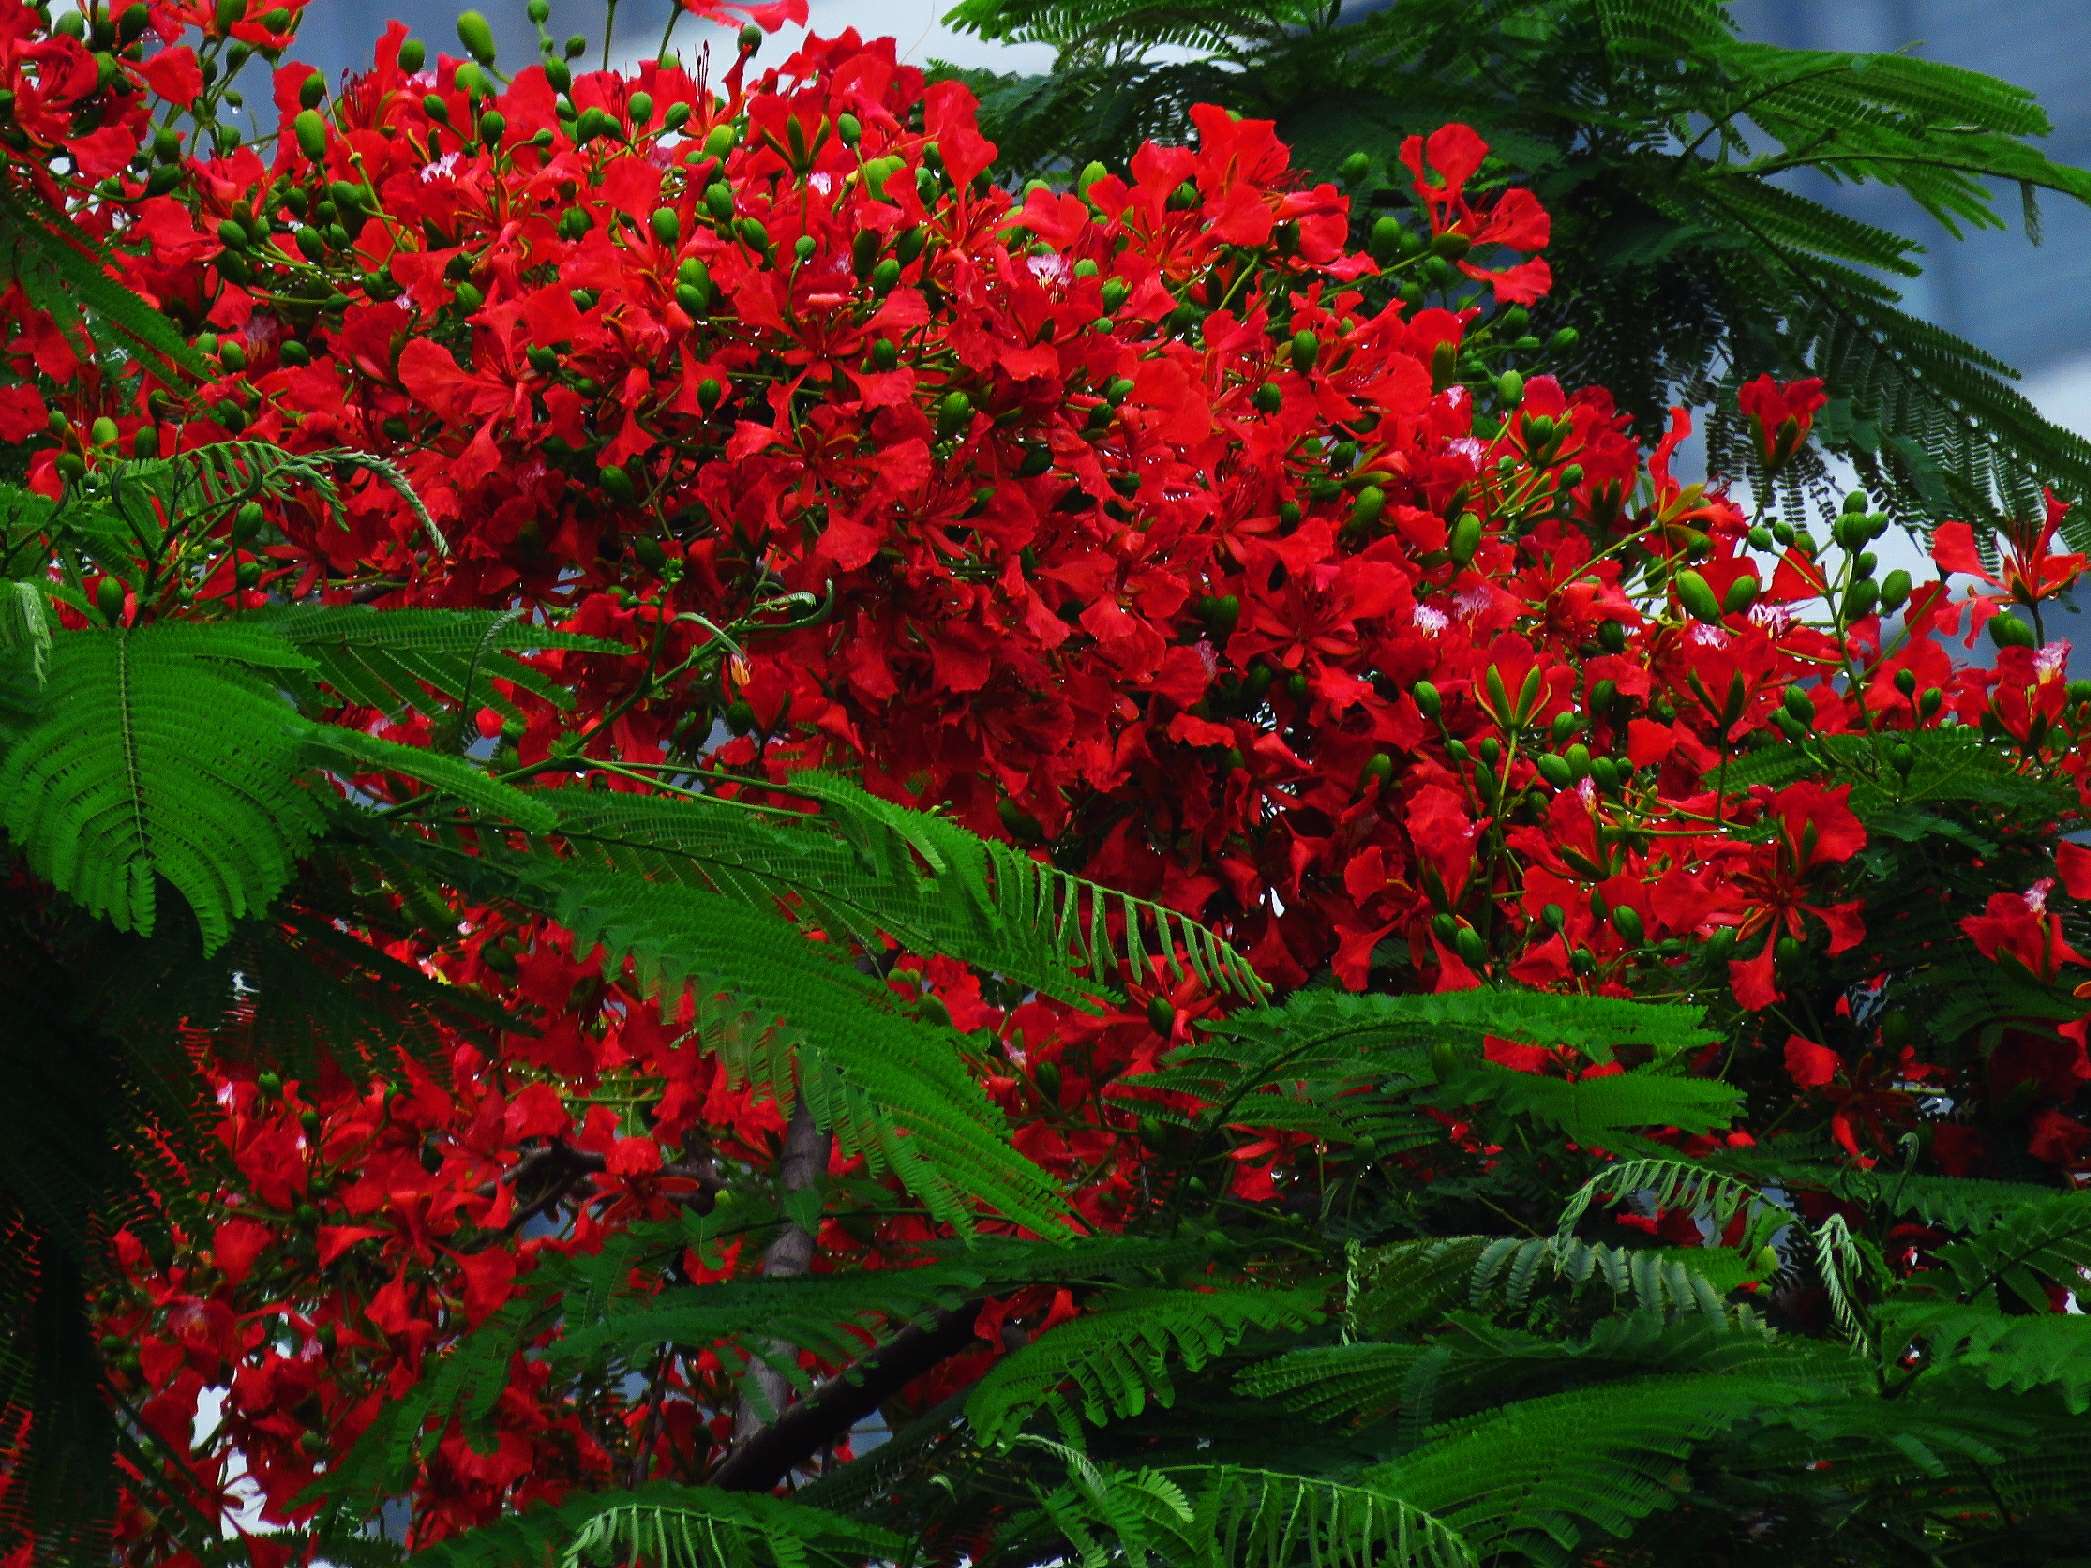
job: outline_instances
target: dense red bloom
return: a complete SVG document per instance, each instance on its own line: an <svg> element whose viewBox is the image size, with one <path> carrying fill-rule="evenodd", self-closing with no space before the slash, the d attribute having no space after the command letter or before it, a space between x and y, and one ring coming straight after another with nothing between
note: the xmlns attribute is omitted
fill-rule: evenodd
<svg viewBox="0 0 2091 1568"><path fill-rule="evenodd" d="M1848 782L1826 783L1820 746L1959 719L2033 772L2080 773L2054 650L1957 667L1940 644L1959 624L1936 585L1913 600L1898 644L1871 613L1838 631L1805 621L1826 569L1803 540L1764 578L1739 505L1673 468L1690 415L1644 452L1607 394L1537 373L1502 393L1496 312L1545 288L1546 214L1526 190L1473 194L1487 148L1459 125L1405 143L1423 227L1482 293L1411 306L1356 253L1341 192L1298 176L1272 125L1199 105L1189 146L1149 146L1081 191L997 187L964 89L926 84L887 41L813 40L759 78L743 52L724 76L650 60L630 74L519 69L478 106L504 119L498 146L458 135L475 117L456 59L405 72L398 28L326 107L318 143L190 152L177 187L73 207L120 237L120 280L217 349L200 390L83 364L57 325L10 291L0 438L25 441L30 484L57 493L95 417L176 450L237 433L303 450L351 445L399 464L447 542L370 475L345 478L339 509L269 505L271 591L314 600L505 604L641 652L542 659L571 708L510 684L476 698L469 730L506 765L580 754L775 779L818 764L1220 927L1274 983L1423 991L1501 982L1702 1000L1865 1160L1909 1121L1922 1069L1851 1011L1788 1021L1781 965L1862 956L1902 910L1859 897L1869 840ZM345 1444L466 1327L494 1313L541 1258L683 1210L722 1168L768 1183L786 1125L775 1097L729 1072L690 1005L664 1020L635 983L547 921L512 927L469 907L392 955L451 986L496 994L526 1028L444 1039L441 1058L358 1089L333 1075L273 1086L219 1062L228 1183L169 1261L129 1248L105 1329L138 1342L148 1422L185 1451L205 1391L230 1390L223 1432L196 1461L215 1488L243 1454L270 1520L288 1519L317 1462L303 1434ZM947 1015L1016 1142L1099 1230L1149 1215L1165 1171L1139 1130L1137 1077L1221 1006L1193 975L1122 973L1128 1005L1091 1014L1021 995L954 962L895 954L894 987ZM412 1483L424 1539L608 1478L635 1412L590 1410L519 1368L497 1401L490 1449L444 1435ZM1940 1160L2079 1157L2068 1024L1953 1085L1973 1097L2039 1087L2023 1150L1941 1124ZM732 1376L707 1349L674 1371L656 1473L701 1480L731 1430ZM103 117L70 53L18 6L0 24L22 92L48 96L49 153ZM2049 977L2074 957L2052 916L2007 890L1963 926L1974 953ZM1243 1121L1227 1186L1240 1201L1272 1200L1320 1155L1308 1137ZM1744 391L1771 462L1805 437L1822 389L1758 381ZM821 1230L823 1257L885 1261L932 1232L909 1214ZM2051 594L2082 562L2047 553L2057 511L1993 584ZM142 101L196 91L179 44L141 65ZM696 1282L746 1275L761 1250L734 1239L681 1263ZM1547 1043L1499 1039L1488 1059L1540 1071L1590 1070ZM225 551L192 599L253 606ZM1813 748L1759 755L1800 693ZM993 1303L984 1325L1065 1315L1056 1297ZM556 1228L532 1216L546 1169L572 1175ZM160 6L166 36L216 27L216 7ZM2091 887L2083 852L2063 844L2054 869L2073 896ZM947 1390L991 1361L999 1339L944 1369ZM774 26L790 6L693 6ZM1389 1158L1403 1176L1430 1169L1437 1147ZM125 617L185 613L172 591ZM837 1184L875 1185L838 1155Z"/></svg>

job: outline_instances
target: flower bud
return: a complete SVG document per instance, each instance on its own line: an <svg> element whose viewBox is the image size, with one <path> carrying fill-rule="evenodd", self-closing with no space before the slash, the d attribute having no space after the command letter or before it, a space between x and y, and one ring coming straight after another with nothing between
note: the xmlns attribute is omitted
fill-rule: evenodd
<svg viewBox="0 0 2091 1568"><path fill-rule="evenodd" d="M319 113L309 108L297 113L293 121L294 134L300 150L308 160L316 162L324 158L327 142L325 122Z"/></svg>
<svg viewBox="0 0 2091 1568"><path fill-rule="evenodd" d="M1718 623L1722 617L1722 606L1704 577L1696 571L1688 568L1677 573L1672 582L1680 603L1694 618L1706 623Z"/></svg>
<svg viewBox="0 0 2091 1568"><path fill-rule="evenodd" d="M1455 522L1448 539L1448 552L1454 564L1463 567L1473 560L1482 536L1482 522L1476 513L1469 511L1462 513Z"/></svg>
<svg viewBox="0 0 2091 1568"><path fill-rule="evenodd" d="M2031 625L2008 612L1996 614L1988 623L1988 633L1993 643L1999 648L2032 647L2036 641L2036 635Z"/></svg>
<svg viewBox="0 0 2091 1568"><path fill-rule="evenodd" d="M469 9L457 16L456 29L458 38L472 58L483 65L490 65L494 60L496 52L494 36L490 23L483 13Z"/></svg>

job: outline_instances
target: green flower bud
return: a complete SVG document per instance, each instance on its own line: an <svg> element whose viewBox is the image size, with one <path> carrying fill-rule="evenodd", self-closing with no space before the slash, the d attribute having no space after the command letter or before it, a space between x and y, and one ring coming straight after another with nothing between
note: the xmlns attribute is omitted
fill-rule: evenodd
<svg viewBox="0 0 2091 1568"><path fill-rule="evenodd" d="M294 117L293 130L300 150L308 160L316 162L324 158L327 144L326 125L320 114L311 109L304 109Z"/></svg>
<svg viewBox="0 0 2091 1568"><path fill-rule="evenodd" d="M651 215L650 224L653 235L658 242L667 246L673 246L680 242L680 216L673 207L662 206L655 209Z"/></svg>
<svg viewBox="0 0 2091 1568"><path fill-rule="evenodd" d="M1999 648L2033 647L2037 639L2033 626L2008 612L1997 615L1988 622L1988 633L1993 643Z"/></svg>
<svg viewBox="0 0 2091 1568"><path fill-rule="evenodd" d="M1448 552L1454 564L1463 567L1471 562L1478 549L1483 530L1481 520L1476 513L1469 511L1461 514L1454 524L1448 539Z"/></svg>
<svg viewBox="0 0 2091 1568"><path fill-rule="evenodd" d="M1721 603L1725 614L1737 614L1747 611L1759 593L1759 584L1756 578L1749 576L1738 576L1730 585Z"/></svg>
<svg viewBox="0 0 2091 1568"><path fill-rule="evenodd" d="M1913 579L1906 569L1898 568L1889 572L1881 582L1880 605L1884 612L1892 614L1900 610L1910 597L1913 587Z"/></svg>
<svg viewBox="0 0 2091 1568"><path fill-rule="evenodd" d="M1302 372L1309 372L1314 369L1320 352L1319 337L1312 331L1304 328L1295 333L1291 341L1291 356L1294 367Z"/></svg>
<svg viewBox="0 0 2091 1568"><path fill-rule="evenodd" d="M401 70L409 74L419 73L425 64L426 54L426 47L423 41L417 38L410 38L401 43L397 60Z"/></svg>
<svg viewBox="0 0 2091 1568"><path fill-rule="evenodd" d="M1722 617L1721 605L1703 576L1695 570L1687 568L1677 573L1673 582L1680 604L1695 618L1704 622L1717 623Z"/></svg>
<svg viewBox="0 0 2091 1568"><path fill-rule="evenodd" d="M1442 712L1442 697L1433 682L1419 679L1411 689L1411 694L1419 710L1427 720L1436 721Z"/></svg>
<svg viewBox="0 0 2091 1568"><path fill-rule="evenodd" d="M489 21L480 11L468 10L458 16L456 22L457 36L471 57L482 64L492 64L496 54L494 35Z"/></svg>

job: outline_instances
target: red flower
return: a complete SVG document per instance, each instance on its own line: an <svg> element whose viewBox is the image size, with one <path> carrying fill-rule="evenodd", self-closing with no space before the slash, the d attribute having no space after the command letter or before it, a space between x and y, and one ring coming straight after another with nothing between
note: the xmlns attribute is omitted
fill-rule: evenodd
<svg viewBox="0 0 2091 1568"><path fill-rule="evenodd" d="M2070 946L2063 934L2060 916L2047 910L2047 898L2055 883L2045 878L2023 893L2000 892L1990 896L1983 914L1965 917L1959 924L1985 958L2007 955L2040 979L2053 980L2063 963L2083 965L2088 961Z"/></svg>
<svg viewBox="0 0 2091 1568"><path fill-rule="evenodd" d="M1739 405L1757 434L1767 470L1779 468L1805 441L1815 415L1827 401L1820 378L1805 378L1781 384L1766 373L1745 385L1738 394Z"/></svg>
<svg viewBox="0 0 2091 1568"><path fill-rule="evenodd" d="M2043 521L2016 520L2004 526L2001 575L1990 572L1975 547L1971 528L1963 522L1951 521L1940 524L1933 534L1932 557L1942 572L1971 575L1999 590L1997 598L2030 605L2064 592L2085 570L2091 559L2080 553L2058 553L2050 547L2071 506L2046 491Z"/></svg>
<svg viewBox="0 0 2091 1568"><path fill-rule="evenodd" d="M1505 191L1487 208L1477 208L1466 199L1465 188L1487 154L1487 144L1468 126L1453 123L1432 132L1428 138L1410 136L1399 150L1431 223L1433 236L1457 233L1472 250L1493 244L1526 252L1543 249L1550 240L1550 219L1531 192L1519 186ZM1492 270L1466 258L1463 251L1457 266L1469 277L1488 283L1503 304L1531 304L1551 287L1550 267L1538 258Z"/></svg>

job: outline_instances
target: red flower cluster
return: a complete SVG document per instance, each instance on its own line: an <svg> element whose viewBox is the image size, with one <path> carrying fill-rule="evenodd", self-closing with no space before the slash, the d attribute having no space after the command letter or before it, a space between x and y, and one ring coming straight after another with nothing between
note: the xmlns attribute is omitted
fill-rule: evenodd
<svg viewBox="0 0 2091 1568"><path fill-rule="evenodd" d="M206 594L546 606L682 675L629 705L647 658L551 663L579 705L506 692L525 722L481 714L481 736L527 762L584 729L590 757L683 758L780 776L818 762L1222 926L1275 983L1442 990L1493 979L1627 995L1729 978L1725 1019L1870 1159L1932 1071L1868 1021L1784 1017L1793 975L1871 942L1876 918L1854 889L1869 835L1815 744L1963 724L2014 744L2026 770L2082 776L2073 699L2047 653L2008 647L1994 670L1953 665L1959 608L1765 526L1669 466L1689 419L1645 455L1604 392L1516 371L1526 304L1546 289L1547 217L1528 191L1472 194L1486 146L1460 125L1406 143L1419 243L1400 267L1441 292L1414 306L1352 245L1342 195L1296 177L1270 125L1200 107L1189 146L1152 146L1076 191L998 187L965 90L899 65L891 42L817 40L755 80L747 47L718 78L671 60L576 76L556 60L498 81L475 62L426 58L397 26L331 101L301 66L278 65L275 144L139 155L148 97L195 98L180 28L218 21L156 5L165 50L131 70L121 113L86 114L76 43L1 0L0 30L23 146L121 186L95 202L124 284L194 333L219 374L200 390L85 361L17 289L3 298L16 392L0 436L28 439L31 482L55 493L87 444L43 436L47 409L166 451L237 436L385 454L412 479L449 548L382 484L349 483L338 513L275 512L245 571L230 550ZM467 913L470 932L399 953L453 983L491 989L538 1025L491 1050L459 1043L444 1086L415 1072L369 1089L226 1076L224 1219L171 1260L127 1256L136 1288L107 1306L107 1331L135 1344L149 1424L181 1452L206 1389L230 1389L193 1483L222 1491L240 1455L273 1517L438 1347L497 1307L544 1248L590 1248L615 1225L711 1197L717 1168L772 1164L782 1118L550 925L513 931ZM1195 986L1138 975L1130 1008L1101 1018L1003 994L958 964L903 967L979 1043L983 1079L1091 1223L1125 1224L1145 1202L1135 1108L1111 1092L1217 1006ZM492 1454L446 1437L418 1479L415 1529L426 1538L607 1475L601 1416L520 1381L502 1394ZM719 1450L733 1382L717 1362L691 1364L660 1422L615 1415L656 1443L657 1472L700 1476ZM2042 977L2077 959L2025 893L2001 889L1967 937ZM2073 1069L2019 1123L1961 1137L1964 1163L1991 1137L2070 1164L2084 1144ZM1773 465L1803 441L1821 389L1756 383L1747 403ZM1240 1151L1236 1194L1271 1196L1302 1148L1276 1132ZM535 1179L561 1163L582 1177L565 1230L535 1235ZM923 1234L904 1220L820 1239L838 1254ZM727 625L750 629L730 660L690 659ZM170 1562L142 1514L128 1521L137 1559ZM1766 741L1803 759L1783 776L1750 762ZM2013 588L2053 576L2022 560Z"/></svg>

